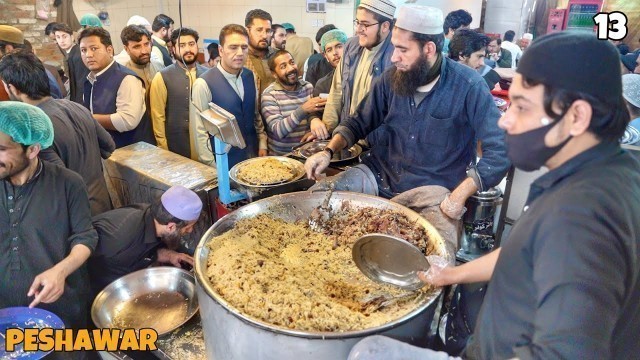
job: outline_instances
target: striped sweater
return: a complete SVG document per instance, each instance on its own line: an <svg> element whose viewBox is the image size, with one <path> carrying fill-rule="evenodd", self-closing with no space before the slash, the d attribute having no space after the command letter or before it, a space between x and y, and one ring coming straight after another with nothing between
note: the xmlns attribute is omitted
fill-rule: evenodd
<svg viewBox="0 0 640 360"><path fill-rule="evenodd" d="M270 155L282 155L291 151L294 146L298 145L305 134L310 131L310 118L303 110L301 106L312 96L313 88L312 84L300 79L296 90L292 91L285 90L280 83L276 81L266 88L262 95L261 102L261 110L262 116L266 124L266 128L268 137L268 149Z"/></svg>

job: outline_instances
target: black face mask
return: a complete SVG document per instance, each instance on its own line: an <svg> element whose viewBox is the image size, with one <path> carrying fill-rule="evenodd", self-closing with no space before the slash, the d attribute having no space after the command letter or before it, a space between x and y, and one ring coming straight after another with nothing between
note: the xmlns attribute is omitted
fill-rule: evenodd
<svg viewBox="0 0 640 360"><path fill-rule="evenodd" d="M524 171L532 171L540 169L546 162L571 140L571 135L561 143L553 147L547 147L544 142L545 135L561 121L556 120L545 126L529 131L520 134L514 135L505 134L505 141L507 148L507 155L514 166ZM556 119L560 119L565 115L563 114Z"/></svg>

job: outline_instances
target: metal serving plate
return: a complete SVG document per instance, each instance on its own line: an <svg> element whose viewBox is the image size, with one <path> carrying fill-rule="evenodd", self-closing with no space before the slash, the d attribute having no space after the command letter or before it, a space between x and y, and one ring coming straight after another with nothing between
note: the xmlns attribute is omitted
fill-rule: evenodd
<svg viewBox="0 0 640 360"><path fill-rule="evenodd" d="M192 274L182 269L174 267L150 267L124 276L113 282L100 292L94 301L91 310L91 317L97 328L118 328L118 324L113 322L119 317L126 317L126 327L138 329L145 328L154 328L160 336L167 334L181 326L197 313L199 308L196 293L195 280Z"/></svg>
<svg viewBox="0 0 640 360"><path fill-rule="evenodd" d="M322 141L316 141L310 142L299 147L297 150L301 157L308 158L313 155L321 151L326 147L329 142L327 139ZM330 162L333 163L345 161L349 161L357 158L362 152L362 148L358 144L354 144L351 148L340 151L335 153Z"/></svg>
<svg viewBox="0 0 640 360"><path fill-rule="evenodd" d="M381 283L385 283L397 286L406 290L417 290L426 285L418 278L417 271L425 271L429 268L429 264L425 256L417 247L403 239L389 235L376 233L365 235L358 239L352 249L352 257L356 265L361 271L365 275L372 280Z"/></svg>
<svg viewBox="0 0 640 360"><path fill-rule="evenodd" d="M255 188L260 189L268 188L279 185L293 182L302 178L305 174L304 165L299 161L291 158L280 156L266 156L262 157L252 158L241 162L232 167L229 172L230 179L240 185L249 189ZM259 185L247 183L238 178L238 171L246 166L253 166L269 159L275 159L287 165L294 171L294 175L289 179L284 181Z"/></svg>

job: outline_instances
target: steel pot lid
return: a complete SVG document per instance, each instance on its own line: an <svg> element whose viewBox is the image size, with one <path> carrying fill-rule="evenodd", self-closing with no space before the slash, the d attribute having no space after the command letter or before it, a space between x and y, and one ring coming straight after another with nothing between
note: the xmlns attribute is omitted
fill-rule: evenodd
<svg viewBox="0 0 640 360"><path fill-rule="evenodd" d="M499 198L502 194L501 190L498 188L494 187L487 190L483 192L478 192L471 197L478 199L479 200L493 200Z"/></svg>
<svg viewBox="0 0 640 360"><path fill-rule="evenodd" d="M403 239L390 235L375 233L362 236L354 244L352 250L352 257L356 265L364 275L376 282L394 285L403 289L413 291L422 288L425 284L418 278L418 272L428 270L429 264L425 256L417 247Z"/></svg>

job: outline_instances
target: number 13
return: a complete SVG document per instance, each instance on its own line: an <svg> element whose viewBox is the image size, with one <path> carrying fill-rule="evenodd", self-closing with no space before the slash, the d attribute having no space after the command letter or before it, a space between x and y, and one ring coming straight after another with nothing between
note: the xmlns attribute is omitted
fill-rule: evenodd
<svg viewBox="0 0 640 360"><path fill-rule="evenodd" d="M623 40L627 34L627 18L625 14L619 11L615 11L610 13L606 13L602 12L597 14L592 18L597 27L597 37L601 40Z"/></svg>

